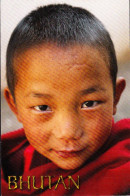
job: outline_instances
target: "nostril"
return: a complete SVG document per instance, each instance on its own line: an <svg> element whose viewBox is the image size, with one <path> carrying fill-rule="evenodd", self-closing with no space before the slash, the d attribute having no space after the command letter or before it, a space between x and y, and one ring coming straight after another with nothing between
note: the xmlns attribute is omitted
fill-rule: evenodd
<svg viewBox="0 0 130 196"><path fill-rule="evenodd" d="M83 135L83 130L81 129L79 130L77 130L77 131L74 138L75 140L80 139Z"/></svg>

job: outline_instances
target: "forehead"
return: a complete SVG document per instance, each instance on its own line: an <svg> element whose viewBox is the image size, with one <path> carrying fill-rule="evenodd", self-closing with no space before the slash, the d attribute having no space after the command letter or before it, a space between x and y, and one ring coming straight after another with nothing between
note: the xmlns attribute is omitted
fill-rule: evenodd
<svg viewBox="0 0 130 196"><path fill-rule="evenodd" d="M107 56L105 52L101 52L95 48L90 47L82 45L78 45L63 47L59 47L53 44L45 44L43 45L34 47L23 52L17 56L14 60L14 64L17 76L19 81L26 82L35 82L35 83L48 81L46 82L52 83L57 86L59 82L59 85L64 84L71 85L78 81L80 83L84 81L89 82L87 83L92 83L96 81L101 80L105 77L110 79L110 76L108 63Z"/></svg>

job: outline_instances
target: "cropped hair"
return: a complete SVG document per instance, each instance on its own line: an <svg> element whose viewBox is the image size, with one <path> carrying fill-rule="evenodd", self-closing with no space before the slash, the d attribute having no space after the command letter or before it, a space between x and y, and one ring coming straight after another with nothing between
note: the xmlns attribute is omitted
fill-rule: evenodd
<svg viewBox="0 0 130 196"><path fill-rule="evenodd" d="M54 43L61 47L77 44L84 44L101 50L101 49L105 51L108 57L109 61L109 67L110 75L112 80L114 93L115 91L117 71L117 61L114 48L113 43L108 32L105 28L103 24L92 14L88 11L84 9L76 7L71 6L66 4L54 4L46 6L40 7L30 13L20 21L21 22L17 25L12 34L7 48L6 61L6 67L7 83L11 93L15 99L14 91L16 83L16 72L13 63L16 54L36 45L47 43Z"/></svg>

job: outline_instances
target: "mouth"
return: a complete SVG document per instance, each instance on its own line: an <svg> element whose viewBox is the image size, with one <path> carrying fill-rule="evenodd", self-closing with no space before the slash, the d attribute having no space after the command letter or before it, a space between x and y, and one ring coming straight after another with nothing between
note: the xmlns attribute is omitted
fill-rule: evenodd
<svg viewBox="0 0 130 196"><path fill-rule="evenodd" d="M72 150L58 151L55 150L56 154L61 157L64 158L74 157L78 156L82 153L84 149L77 151Z"/></svg>

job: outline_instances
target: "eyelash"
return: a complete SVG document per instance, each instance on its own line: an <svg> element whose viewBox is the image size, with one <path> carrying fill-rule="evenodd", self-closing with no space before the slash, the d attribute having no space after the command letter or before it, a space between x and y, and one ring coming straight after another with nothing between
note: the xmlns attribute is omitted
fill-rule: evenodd
<svg viewBox="0 0 130 196"><path fill-rule="evenodd" d="M82 109L87 108L93 108L100 104L102 102L100 101L85 101L81 106L81 108L84 108ZM44 112L42 113L47 112L51 112L52 111L50 107L47 105L39 105L32 108L35 108L33 109L39 112Z"/></svg>
<svg viewBox="0 0 130 196"><path fill-rule="evenodd" d="M47 105L39 105L32 108L35 108L33 109L39 112L51 112L52 111L50 107ZM50 109L47 109L48 108ZM43 109L43 110L42 111L42 109Z"/></svg>
<svg viewBox="0 0 130 196"><path fill-rule="evenodd" d="M99 101L95 101L89 100L91 101L85 101L81 106L81 108L84 108L82 109L87 108L93 108L97 106L103 102ZM85 105L86 103L86 107L83 107L83 105Z"/></svg>

